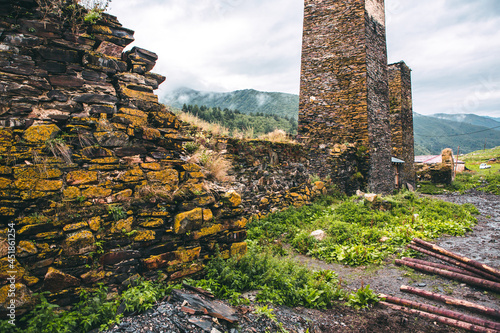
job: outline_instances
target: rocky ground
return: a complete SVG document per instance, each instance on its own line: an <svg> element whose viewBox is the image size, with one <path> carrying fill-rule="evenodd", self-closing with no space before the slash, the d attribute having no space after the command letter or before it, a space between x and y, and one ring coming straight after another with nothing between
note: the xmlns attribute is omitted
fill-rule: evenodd
<svg viewBox="0 0 500 333"><path fill-rule="evenodd" d="M231 320L223 319L224 315L205 312L208 305L193 310L192 300L187 300L180 297L173 297L158 304L152 309L140 315L126 318L108 332L215 332L308 332L312 333L329 332L460 332L462 331L432 321L400 313L377 305L371 309L358 311L339 305L327 310L316 310L273 306L269 316L256 314L255 310L261 305L255 304L233 308L224 308L223 313L231 312ZM354 290L367 283L377 292L439 306L443 305L420 297L402 293L398 290L401 285L415 286L430 291L477 303L500 310L500 295L444 278L412 271L395 266L392 261L387 261L384 265L352 268L336 264L329 264L303 256L296 256L297 260L312 267L337 271L345 289ZM442 237L435 241L439 246L497 268L500 266L500 197L476 192L465 195L452 195L438 196L444 200L457 203L473 203L479 210L478 223L473 232L463 237ZM216 301L201 295L210 304L217 304L217 308L224 307L224 302Z"/></svg>

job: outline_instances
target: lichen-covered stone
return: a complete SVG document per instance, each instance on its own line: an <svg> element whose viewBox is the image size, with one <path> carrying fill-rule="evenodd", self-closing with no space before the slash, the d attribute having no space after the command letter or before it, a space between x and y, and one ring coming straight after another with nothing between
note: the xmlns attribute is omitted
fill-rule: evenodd
<svg viewBox="0 0 500 333"><path fill-rule="evenodd" d="M224 199L229 203L230 207L238 207L241 203L241 196L233 190L230 190L224 194Z"/></svg>
<svg viewBox="0 0 500 333"><path fill-rule="evenodd" d="M110 196L113 190L98 186L92 186L82 191L82 195L87 198L100 198Z"/></svg>
<svg viewBox="0 0 500 333"><path fill-rule="evenodd" d="M79 255L87 253L95 250L96 246L95 244L95 240L94 236L91 231L83 230L84 231L79 231L71 235L64 240L62 245L63 251L65 254L70 256L75 255Z"/></svg>
<svg viewBox="0 0 500 333"><path fill-rule="evenodd" d="M95 232L98 231L101 226L102 222L102 220L100 216L94 216L88 221L88 225L91 230Z"/></svg>
<svg viewBox="0 0 500 333"><path fill-rule="evenodd" d="M16 255L21 258L36 254L38 253L38 251L35 245L30 241L22 240L17 244L16 251Z"/></svg>
<svg viewBox="0 0 500 333"><path fill-rule="evenodd" d="M165 222L164 221L163 219L159 218L151 218L147 220L140 223L140 226L146 228L157 228L163 226Z"/></svg>
<svg viewBox="0 0 500 333"><path fill-rule="evenodd" d="M98 180L98 173L94 171L75 170L77 171L75 171L69 172L66 176L66 181L68 185L82 185L93 184L97 182Z"/></svg>
<svg viewBox="0 0 500 333"><path fill-rule="evenodd" d="M216 234L227 229L224 225L220 224L216 224L210 227L202 228L198 231L193 232L193 239L197 240L198 239L208 236Z"/></svg>
<svg viewBox="0 0 500 333"><path fill-rule="evenodd" d="M128 183L129 182L136 182L144 179L144 175L143 171L139 168L134 168L127 171L123 174L121 175L119 179L124 182Z"/></svg>
<svg viewBox="0 0 500 333"><path fill-rule="evenodd" d="M154 171L160 171L162 167L161 166L159 163L155 162L151 163L142 163L140 164L141 168Z"/></svg>
<svg viewBox="0 0 500 333"><path fill-rule="evenodd" d="M200 228L203 224L212 220L213 216L211 209L194 208L193 210L176 215L174 222L174 232L177 234L182 234L192 230Z"/></svg>
<svg viewBox="0 0 500 333"><path fill-rule="evenodd" d="M34 125L28 128L24 133L23 137L28 143L41 144L45 143L47 140L55 138L60 131L59 127L53 124L47 125Z"/></svg>
<svg viewBox="0 0 500 333"><path fill-rule="evenodd" d="M130 218L124 219L119 220L113 223L113 225L111 229L111 233L120 233L127 232L127 233L132 231L132 227L134 220L135 219L131 216Z"/></svg>
<svg viewBox="0 0 500 333"><path fill-rule="evenodd" d="M140 230L134 235L133 240L137 242L144 242L151 241L155 240L156 236L156 232L152 230Z"/></svg>
<svg viewBox="0 0 500 333"><path fill-rule="evenodd" d="M35 186L35 190L40 191L56 191L60 190L63 186L63 182L60 180L38 180Z"/></svg>
<svg viewBox="0 0 500 333"><path fill-rule="evenodd" d="M247 250L247 243L245 242L241 242L239 243L234 243L231 245L230 252L230 256L233 257L239 258L246 254Z"/></svg>
<svg viewBox="0 0 500 333"><path fill-rule="evenodd" d="M71 200L79 198L81 196L81 192L79 188L77 187L72 186L65 188L63 191L63 197L68 200Z"/></svg>
<svg viewBox="0 0 500 333"><path fill-rule="evenodd" d="M147 173L147 177L150 182L159 182L166 185L175 186L178 184L179 180L179 175L177 171L173 169L164 169L166 170L156 171L152 171Z"/></svg>
<svg viewBox="0 0 500 333"><path fill-rule="evenodd" d="M70 232L85 228L86 226L87 228L88 224L84 222L78 222L80 223L69 224L64 226L63 229L64 232Z"/></svg>
<svg viewBox="0 0 500 333"><path fill-rule="evenodd" d="M170 276L170 280L176 280L182 278L186 276L192 275L199 272L204 269L203 265L197 264L192 264L192 265L185 269L174 273Z"/></svg>

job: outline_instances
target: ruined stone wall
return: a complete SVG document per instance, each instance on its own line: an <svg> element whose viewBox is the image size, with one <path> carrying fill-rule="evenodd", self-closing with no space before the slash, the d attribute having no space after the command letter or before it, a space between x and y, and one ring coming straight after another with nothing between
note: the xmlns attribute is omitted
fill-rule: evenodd
<svg viewBox="0 0 500 333"><path fill-rule="evenodd" d="M291 206L297 207L310 203L319 196L337 191L352 194L364 185L360 170L366 167L367 162L365 154L353 145L336 145L332 148L323 148L309 147L303 144L275 143L269 141L226 139L223 144L227 152L226 156L233 161L236 183L240 185L237 193L241 193L245 211L248 216L261 216Z"/></svg>
<svg viewBox="0 0 500 333"><path fill-rule="evenodd" d="M377 192L390 192L393 188L393 170L391 165L388 102L387 65L384 16L384 4L382 0L369 0L329 1L305 0L305 6L299 114L299 135L307 138L311 145L353 143L368 150L369 166L362 175L366 182L369 190Z"/></svg>
<svg viewBox="0 0 500 333"><path fill-rule="evenodd" d="M242 255L246 249L243 211L240 196L234 191L211 186L199 165L184 161L182 143L189 139L182 135L177 118L160 104L154 91L165 78L151 72L157 57L154 53L137 47L123 53L123 48L133 41L133 31L123 27L113 16L105 15L95 24L75 27L41 11L35 5L35 1L25 0L0 5L0 312L9 304L7 272L15 271L17 315L30 307L32 292L51 291L49 299L63 305L75 301L79 290L102 282L116 289L123 288L131 277L138 274L148 277L157 276L160 270L162 279L173 280L201 271L205 260L219 248L223 257ZM9 236L15 235L15 253L9 243Z"/></svg>
<svg viewBox="0 0 500 333"><path fill-rule="evenodd" d="M411 69L403 62L399 62L394 64L389 65L390 114L391 131L392 135L392 155L406 162L405 163L400 176L403 184L409 184L415 187L414 148L413 114L412 105L411 78Z"/></svg>

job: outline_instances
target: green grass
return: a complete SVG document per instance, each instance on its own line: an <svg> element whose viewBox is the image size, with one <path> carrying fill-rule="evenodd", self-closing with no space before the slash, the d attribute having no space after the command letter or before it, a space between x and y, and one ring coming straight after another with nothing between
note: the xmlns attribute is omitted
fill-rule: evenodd
<svg viewBox="0 0 500 333"><path fill-rule="evenodd" d="M253 222L249 225L248 238L256 241L260 244L272 247L279 253L279 244L288 243L297 251L328 262L335 262L355 266L381 262L393 254L403 252L404 256L409 254L403 249L413 238L432 239L444 234L460 236L471 230L476 221L473 215L478 213L476 208L468 204L460 206L442 201L423 197L411 192L402 192L396 195L385 197L375 204L356 197L341 200L333 198L327 198L310 206L299 209L292 208ZM311 231L323 229L327 235L326 239L320 242L309 236Z"/></svg>

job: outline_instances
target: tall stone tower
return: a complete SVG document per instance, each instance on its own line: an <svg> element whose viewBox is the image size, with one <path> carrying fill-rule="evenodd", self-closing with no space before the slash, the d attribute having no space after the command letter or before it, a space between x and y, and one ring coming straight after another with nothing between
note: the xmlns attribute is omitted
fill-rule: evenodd
<svg viewBox="0 0 500 333"><path fill-rule="evenodd" d="M367 151L369 169L364 176L370 191L386 193L393 191L394 174L391 162L391 141L389 121L389 100L384 0L305 0L299 116L299 134L309 138L311 142L327 144L344 143L353 143Z"/></svg>
<svg viewBox="0 0 500 333"><path fill-rule="evenodd" d="M404 161L399 178L402 185L407 183L415 187L414 150L413 113L412 104L411 75L411 70L403 61L388 65L389 86L390 96L390 121L392 137L392 155Z"/></svg>

